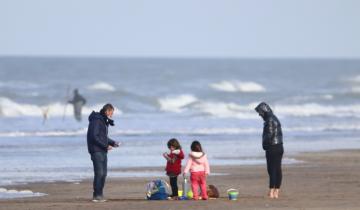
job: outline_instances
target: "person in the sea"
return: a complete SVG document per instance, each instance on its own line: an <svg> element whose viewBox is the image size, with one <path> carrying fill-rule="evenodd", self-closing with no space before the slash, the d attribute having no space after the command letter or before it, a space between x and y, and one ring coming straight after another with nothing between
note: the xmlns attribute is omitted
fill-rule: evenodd
<svg viewBox="0 0 360 210"><path fill-rule="evenodd" d="M193 198L194 200L198 200L200 199L198 191L199 191L199 187L200 185L201 193L201 199L204 200L208 200L207 187L206 181L207 177L210 173L210 169L209 164L207 157L207 156L203 151L202 147L199 141L193 141L191 145L191 152L188 159L187 163L183 172L183 176L185 177L190 170L190 174L191 186L193 194Z"/></svg>
<svg viewBox="0 0 360 210"><path fill-rule="evenodd" d="M283 136L280 122L273 112L269 105L262 101L255 109L258 114L263 118L264 122L263 132L262 137L262 148L266 151L267 169L269 177L269 191L268 196L271 198L279 198L279 193L282 181L282 169L281 167L284 150L283 145Z"/></svg>
<svg viewBox="0 0 360 210"><path fill-rule="evenodd" d="M78 89L75 89L73 93L74 93L73 99L68 101L69 104L70 102L73 106L74 110L74 116L76 120L80 122L82 119L82 108L86 103L86 99L81 95L79 93Z"/></svg>
<svg viewBox="0 0 360 210"><path fill-rule="evenodd" d="M184 160L184 154L182 150L181 146L178 140L174 138L173 138L168 141L167 146L169 150L169 151L165 153L163 153L163 157L165 158L167 162L166 167L166 173L169 178L172 191L172 193L171 198L175 200L179 199L178 198L178 188L177 179L179 174L181 174L181 162L183 158Z"/></svg>
<svg viewBox="0 0 360 210"><path fill-rule="evenodd" d="M106 179L107 173L107 153L114 147L118 147L120 143L113 140L108 137L108 129L109 125L114 127L114 121L111 119L113 115L114 111L114 107L110 104L105 104L102 109L98 112L93 111L89 117L89 123L87 135L87 142L88 152L90 153L91 159L93 163L94 174L93 187L93 202L105 202L103 191Z"/></svg>

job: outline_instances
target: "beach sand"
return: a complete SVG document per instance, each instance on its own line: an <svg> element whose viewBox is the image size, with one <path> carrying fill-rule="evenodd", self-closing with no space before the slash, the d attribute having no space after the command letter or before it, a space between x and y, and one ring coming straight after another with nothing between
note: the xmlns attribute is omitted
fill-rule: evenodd
<svg viewBox="0 0 360 210"><path fill-rule="evenodd" d="M35 192L41 192L49 194L43 197L25 198L0 201L0 210L15 210L32 209L36 210L55 209L61 210L76 209L82 210L99 209L145 209L149 210L206 209L226 210L237 209L251 209L255 210L266 209L299 209L355 210L360 210L360 150L348 150L344 151L335 151L316 153L305 153L295 157L299 160L303 160L303 163L283 166L283 181L281 198L274 200L266 198L268 178L265 165L257 166L230 166L212 167L212 173L225 173L229 175L221 176L210 176L207 184L214 184L219 188L221 195L220 199L205 201L145 201L145 184L154 178L124 178L108 179L105 189L105 194L109 202L101 203L94 203L90 201L92 190L91 180L86 180L79 183L37 183L24 186L18 186L6 187L10 189L29 189ZM230 188L236 188L240 190L239 201L227 201L226 192ZM162 170L162 168L149 168L149 170Z"/></svg>

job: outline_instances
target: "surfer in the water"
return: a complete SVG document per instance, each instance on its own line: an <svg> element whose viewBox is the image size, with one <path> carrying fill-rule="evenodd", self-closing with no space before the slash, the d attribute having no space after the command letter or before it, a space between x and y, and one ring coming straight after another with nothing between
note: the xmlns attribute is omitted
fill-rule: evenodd
<svg viewBox="0 0 360 210"><path fill-rule="evenodd" d="M85 106L86 100L83 96L82 96L79 94L78 89L75 89L74 92L74 96L72 100L71 100L67 102L73 104L74 110L74 116L77 121L81 121L82 117L82 108L84 104Z"/></svg>

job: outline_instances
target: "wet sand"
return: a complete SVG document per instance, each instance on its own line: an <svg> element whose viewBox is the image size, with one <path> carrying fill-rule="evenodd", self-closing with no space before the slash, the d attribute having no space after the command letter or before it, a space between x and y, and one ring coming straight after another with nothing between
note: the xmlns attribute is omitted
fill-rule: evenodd
<svg viewBox="0 0 360 210"><path fill-rule="evenodd" d="M299 209L303 210L307 209L354 210L360 210L360 150L346 150L315 153L304 153L295 157L299 160L304 160L301 164L283 166L283 181L281 197L276 200L266 198L268 178L265 165L257 166L230 166L212 167L212 173L227 173L223 176L210 176L207 184L215 184L219 189L222 198L206 201L145 201L145 184L154 178L124 178L108 179L104 192L109 202L101 203L92 203L90 200L92 192L92 185L91 180L86 180L79 183L37 183L20 186L6 187L10 189L29 189L35 192L47 193L47 196L41 197L6 200L0 200L0 210L15 210L32 209L36 210L55 209L60 210L77 209L81 210L100 209L145 209L149 210L206 209L226 210L237 209L251 209L255 210L266 209ZM239 201L228 201L225 191L230 188L236 188L240 190ZM158 171L163 168L147 168L151 170Z"/></svg>

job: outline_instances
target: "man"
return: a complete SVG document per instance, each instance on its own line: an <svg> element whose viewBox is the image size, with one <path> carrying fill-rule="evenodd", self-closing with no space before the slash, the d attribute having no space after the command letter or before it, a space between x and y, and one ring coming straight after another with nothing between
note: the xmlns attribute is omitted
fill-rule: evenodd
<svg viewBox="0 0 360 210"><path fill-rule="evenodd" d="M94 187L93 196L93 202L105 202L103 194L103 189L105 184L105 180L107 175L107 152L114 147L118 147L119 143L113 140L108 137L108 125L114 126L114 121L111 119L114 112L114 107L110 104L105 104L99 113L94 111L90 114L89 119L89 123L87 135L87 140L88 152L90 153L92 162L93 162L94 174L93 189Z"/></svg>
<svg viewBox="0 0 360 210"><path fill-rule="evenodd" d="M82 119L82 108L85 104L86 102L85 98L81 95L79 94L78 89L75 89L74 92L74 96L72 100L71 100L67 102L73 104L74 112L74 116L76 120L80 122Z"/></svg>
<svg viewBox="0 0 360 210"><path fill-rule="evenodd" d="M281 126L280 122L271 109L269 105L262 101L255 109L258 114L263 118L264 122L263 134L262 139L262 144L263 148L266 152L267 167L269 178L269 198L279 198L279 192L282 180L282 174L281 163L284 151L283 146L283 138Z"/></svg>

